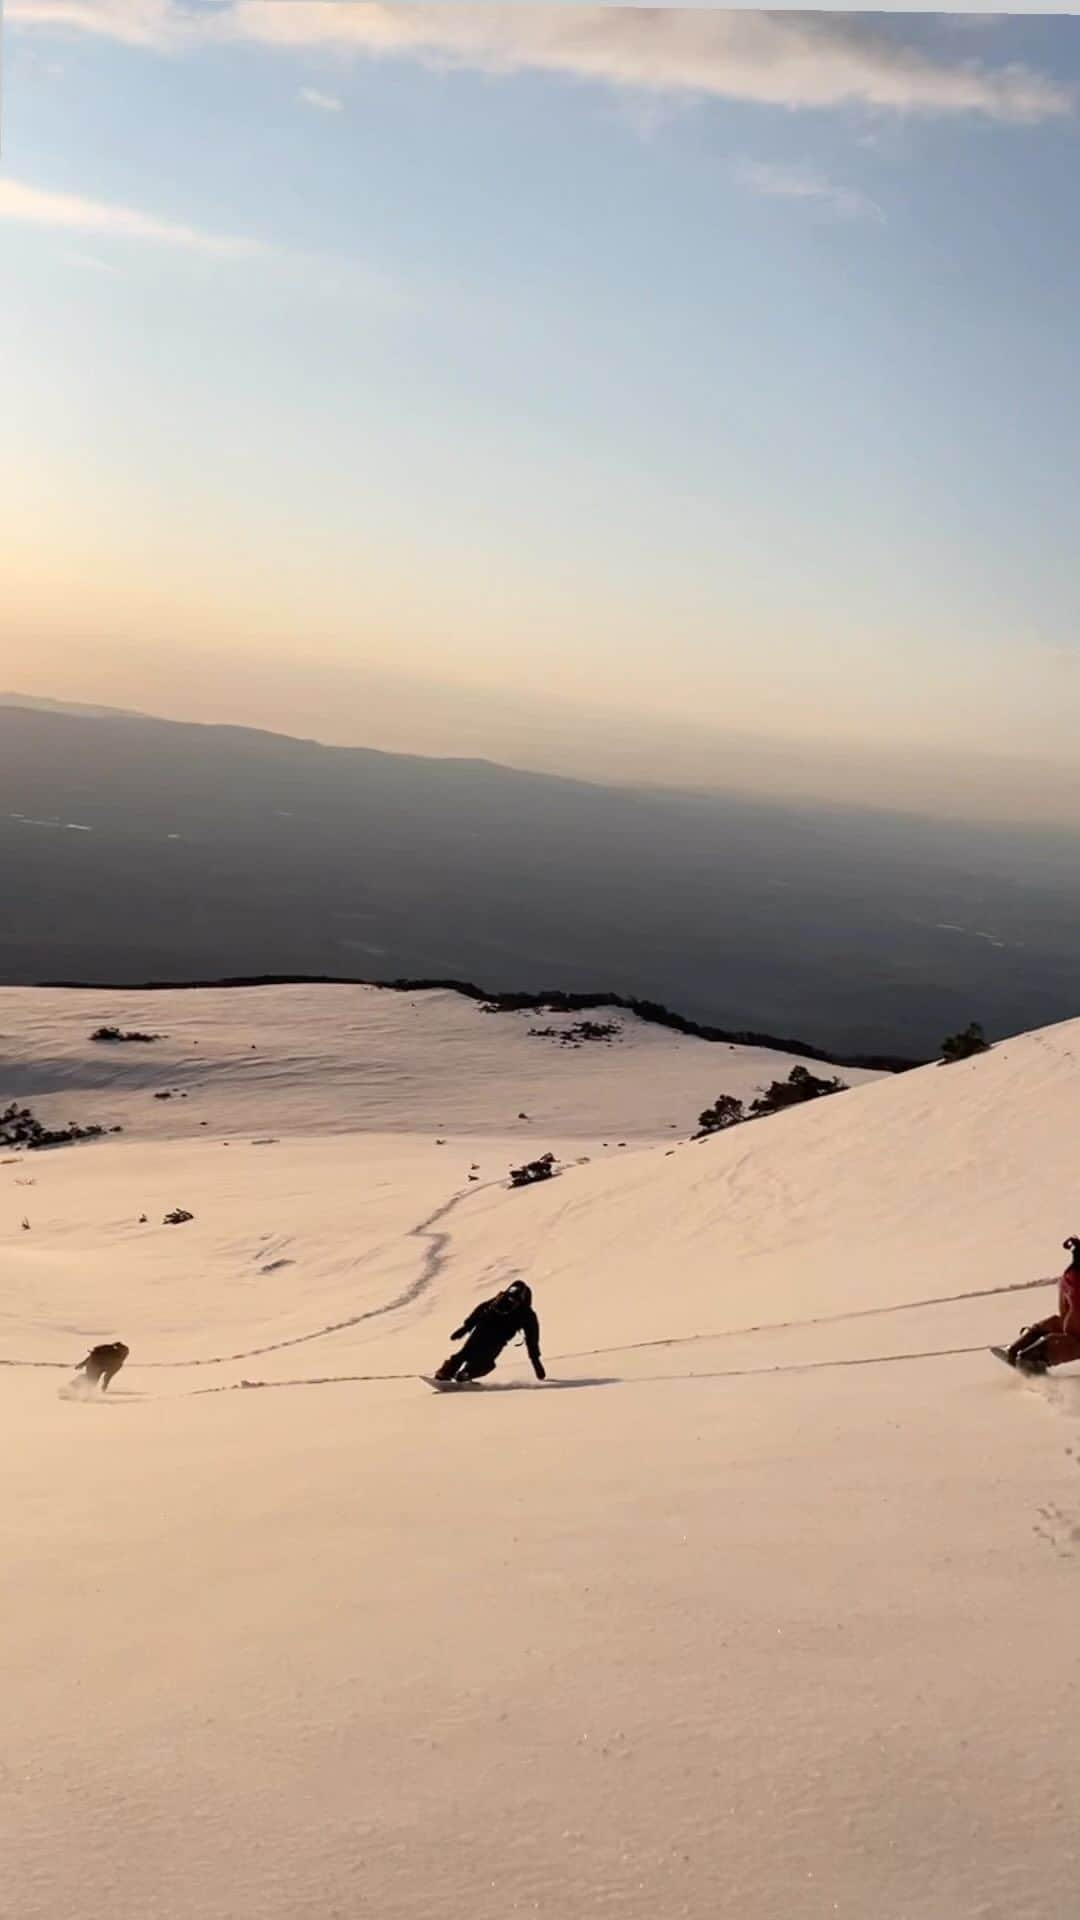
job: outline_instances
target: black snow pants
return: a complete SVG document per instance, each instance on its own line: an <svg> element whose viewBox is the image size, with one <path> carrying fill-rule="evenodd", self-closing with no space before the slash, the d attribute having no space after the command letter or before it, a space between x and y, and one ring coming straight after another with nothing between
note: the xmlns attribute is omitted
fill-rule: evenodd
<svg viewBox="0 0 1080 1920"><path fill-rule="evenodd" d="M490 1338L483 1338L479 1332L472 1335L458 1352L450 1355L437 1370L434 1377L441 1380L476 1379L485 1376L493 1371L502 1348L501 1344L493 1348Z"/></svg>

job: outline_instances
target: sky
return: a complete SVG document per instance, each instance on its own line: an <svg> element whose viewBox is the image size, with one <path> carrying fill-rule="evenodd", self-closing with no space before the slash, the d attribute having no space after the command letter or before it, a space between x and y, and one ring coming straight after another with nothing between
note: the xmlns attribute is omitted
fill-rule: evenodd
<svg viewBox="0 0 1080 1920"><path fill-rule="evenodd" d="M1080 710L1080 571L1074 558L1080 427L1074 339L1080 300L1080 19L1026 17L764 13L588 7L331 4L331 0L6 0L0 224L0 519L2 684L31 693L410 751L471 755L603 779L748 789L997 817L1080 821L1074 742Z"/></svg>

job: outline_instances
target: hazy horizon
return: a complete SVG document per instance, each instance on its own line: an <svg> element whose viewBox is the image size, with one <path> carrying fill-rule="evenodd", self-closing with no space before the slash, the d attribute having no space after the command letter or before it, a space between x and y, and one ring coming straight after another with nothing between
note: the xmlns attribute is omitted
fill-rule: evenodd
<svg viewBox="0 0 1080 1920"><path fill-rule="evenodd" d="M0 704L0 859L6 896L19 904L0 938L0 982L67 980L106 983L280 975L472 980L488 990L611 992L653 1000L723 1030L796 1037L827 1050L929 1058L945 1034L978 1017L995 1038L1074 1014L1080 929L1073 834L858 808L586 783L509 769L498 763L394 756L263 731Z"/></svg>
<svg viewBox="0 0 1080 1920"><path fill-rule="evenodd" d="M1080 590L1071 564L1080 418L1069 331L1080 288L1080 215L1067 184L1076 151L1080 21L1060 18L352 5L235 0L210 9L169 0L9 0L5 10L5 170L0 179L3 389L11 429L0 465L6 543L4 638L30 693L404 752L474 758L580 778L1071 826L1080 823L1074 756Z"/></svg>
<svg viewBox="0 0 1080 1920"><path fill-rule="evenodd" d="M359 737L327 713L323 731L310 731L296 719L274 725L195 700L194 708L210 705L210 712L169 712L0 688L0 704L52 711L153 720L184 726L215 726L267 733L281 739L423 759L482 762L503 770L632 791L747 800L787 807L805 805L988 827L1044 829L1053 835L1074 822L1038 805L1045 792L1046 768L1041 762L1008 762L1011 779L1002 780L1002 762L987 754L975 762L985 784L981 789L971 779L957 788L955 770L926 753L918 791L877 758L821 764L810 741L793 753L763 739L741 736L724 743L724 758L717 761L714 738L703 746L700 768L684 750L677 767L664 772L659 754L654 767L644 740L623 742L615 725L594 752L583 742L576 751L569 733L562 746L532 752L523 738L520 759L512 752L513 730L502 730L503 752L468 745L469 736L451 728L443 745L438 727L406 729L405 738ZM984 804L973 805L973 785Z"/></svg>

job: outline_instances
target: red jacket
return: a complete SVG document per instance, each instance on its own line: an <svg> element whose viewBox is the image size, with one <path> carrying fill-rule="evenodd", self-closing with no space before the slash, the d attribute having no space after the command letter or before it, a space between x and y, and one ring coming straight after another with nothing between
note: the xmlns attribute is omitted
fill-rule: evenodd
<svg viewBox="0 0 1080 1920"><path fill-rule="evenodd" d="M1080 1271L1071 1266L1062 1274L1059 1286L1059 1312L1063 1325L1063 1330L1074 1333L1080 1333Z"/></svg>

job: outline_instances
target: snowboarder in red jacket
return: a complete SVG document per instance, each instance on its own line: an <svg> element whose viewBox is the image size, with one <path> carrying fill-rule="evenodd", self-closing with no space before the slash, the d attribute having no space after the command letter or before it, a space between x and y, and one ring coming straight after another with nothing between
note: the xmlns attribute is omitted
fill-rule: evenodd
<svg viewBox="0 0 1080 1920"><path fill-rule="evenodd" d="M1071 1236L1062 1244L1071 1254L1070 1264L1060 1278L1058 1312L1023 1330L1006 1352L1010 1363L1024 1371L1042 1373L1049 1368L1080 1359L1080 1236Z"/></svg>

